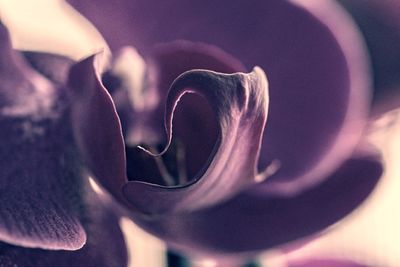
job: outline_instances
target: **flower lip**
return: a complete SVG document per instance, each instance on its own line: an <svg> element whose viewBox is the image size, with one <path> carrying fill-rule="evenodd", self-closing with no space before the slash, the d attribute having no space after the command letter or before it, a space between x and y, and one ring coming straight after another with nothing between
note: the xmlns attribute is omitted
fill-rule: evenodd
<svg viewBox="0 0 400 267"><path fill-rule="evenodd" d="M114 81L107 76L106 81L113 89L111 94L116 105L118 114L121 120L127 154L128 180L145 181L162 185L184 184L195 177L207 160L216 142L219 128L216 121L215 113L205 98L198 94L185 94L181 99L178 107L174 114L174 135L173 145L163 157L151 157L141 150L133 148L140 144L151 149L155 153L162 150L165 146L164 108L167 96L167 90L177 77L188 70L199 69L206 69L223 73L245 72L245 68L238 60L215 46L202 43L180 40L156 45L149 57L142 59L137 50L131 47L125 47L120 51L110 71L114 76ZM136 100L140 99L142 104L138 106Z"/></svg>
<svg viewBox="0 0 400 267"><path fill-rule="evenodd" d="M167 135L167 145L161 153L157 154L147 151L150 155L159 156L166 152L172 140L172 123L174 111L181 97L186 93L191 92L201 94L209 101L216 114L220 129L219 139L203 171L199 173L197 178L190 183L183 186L167 187L142 182L130 181L123 188L125 196L131 203L144 213L157 214L185 211L202 208L230 197L238 192L255 183L256 169L262 135L266 121L268 105L267 82L264 72L256 66L251 74L238 73L232 74L223 74L211 71L201 70L193 70L184 73L175 80L168 94L166 107L165 124ZM161 197L167 201L159 201Z"/></svg>

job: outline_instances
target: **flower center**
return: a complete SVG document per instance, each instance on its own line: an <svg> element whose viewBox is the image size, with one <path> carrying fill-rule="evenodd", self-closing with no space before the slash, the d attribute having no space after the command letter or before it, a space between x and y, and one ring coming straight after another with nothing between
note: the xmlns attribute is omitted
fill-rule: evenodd
<svg viewBox="0 0 400 267"><path fill-rule="evenodd" d="M130 180L135 180L168 186L182 185L188 182L187 172L185 160L185 149L183 143L178 140L175 140L170 147L170 149L163 155L159 157L154 157L144 152L136 147L126 146L127 166L127 175ZM145 144L141 145L148 147L154 153L159 153L163 148L163 144L148 146Z"/></svg>
<svg viewBox="0 0 400 267"><path fill-rule="evenodd" d="M203 168L212 152L218 136L218 125L213 111L205 99L199 95L193 94L187 94L181 100L174 115L173 128L173 138L172 143L167 152L161 156L154 157L137 148L139 145L146 148L156 154L163 150L165 143L165 139L161 138L156 142L149 141L126 146L127 164L127 172L129 180L138 180L168 186L184 185L199 177L202 173ZM160 125L156 127L144 127L159 132L152 134L160 136L165 133L161 123L164 114L159 114Z"/></svg>

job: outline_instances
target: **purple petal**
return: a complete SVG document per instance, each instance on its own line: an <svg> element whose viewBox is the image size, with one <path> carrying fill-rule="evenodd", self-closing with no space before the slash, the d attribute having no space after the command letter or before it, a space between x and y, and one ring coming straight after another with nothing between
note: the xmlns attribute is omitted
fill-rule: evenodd
<svg viewBox="0 0 400 267"><path fill-rule="evenodd" d="M365 57L365 51L357 31L345 13L330 1L314 1L305 8L296 3L307 4L307 1L283 1L279 0L259 1L202 1L197 3L185 1L171 1L165 2L143 0L127 1L78 1L70 0L79 10L95 24L104 35L112 49L116 50L125 45L133 45L145 56L149 54L155 44L181 39L209 43L217 46L240 59L248 67L258 65L265 69L269 76L271 102L269 123L264 135L262 152L259 167L261 171L275 160L279 161L281 166L273 177L267 180L266 185L276 193L287 195L294 194L319 182L325 177L349 155L354 147L360 134L367 105L368 69Z"/></svg>
<svg viewBox="0 0 400 267"><path fill-rule="evenodd" d="M205 69L225 73L232 73L247 70L236 59L216 47L200 43L195 43L184 41L176 41L174 42L157 45L146 60L147 65L145 77L140 77L145 88L134 88L130 83L129 86L120 85L125 81L119 81L118 89L122 89L125 93L112 94L118 109L118 113L121 117L122 123L125 129L124 134L128 144L135 145L142 143L150 143L155 142L146 135L142 138L132 138L132 136L138 136L140 131L147 127L151 127L154 135L159 135L158 139L163 140L163 136L164 104L166 100L168 90L173 81L182 73L194 69ZM136 53L132 48L126 47L117 55L116 64L121 61L126 60L127 56L134 57L138 56L132 54ZM129 96L134 93L143 95L142 100L144 107L136 107ZM124 75L134 76L139 74L132 71ZM128 80L136 79L134 77L120 77L121 79ZM146 117L149 122L145 121L142 117ZM112 87L117 87L114 85L109 84ZM158 105L155 107L154 101Z"/></svg>
<svg viewBox="0 0 400 267"><path fill-rule="evenodd" d="M132 148L140 144L155 145L165 143L164 124L164 114L168 88L177 77L183 72L194 69L204 69L226 73L232 73L245 70L240 62L216 47L200 43L194 43L183 41L177 41L157 46L145 63L133 48L126 47L118 54L113 67L103 79L116 104L118 114L121 120L124 134L124 138L127 145L127 156L128 176L130 180L142 180L154 183L163 184L161 176L157 171L154 159L141 155L138 150ZM186 180L192 180L197 173L202 167L211 153L216 141L218 133L218 126L213 112L206 100L195 94L188 94L179 102L179 106L174 115L174 138L179 141L179 146L173 146L162 159L167 162L171 155L175 158L172 152L175 147L179 148L184 154L184 165ZM153 166L142 167L153 163ZM138 160L143 158L147 161ZM140 70L134 71L135 68Z"/></svg>
<svg viewBox="0 0 400 267"><path fill-rule="evenodd" d="M35 70L53 82L59 84L66 84L69 69L73 63L73 60L63 56L45 53L33 52L24 52L23 54L25 58Z"/></svg>
<svg viewBox="0 0 400 267"><path fill-rule="evenodd" d="M37 249L22 248L0 243L0 266L49 267L57 266L60 267L68 267L72 266L81 267L116 267L127 266L127 248L126 248L123 235L119 226L119 219L113 206L91 193L87 209L89 213L86 218L84 226L88 234L88 238L87 242L83 248L77 251L53 251Z"/></svg>
<svg viewBox="0 0 400 267"><path fill-rule="evenodd" d="M165 103L167 99L167 89L180 74L193 69L204 69L224 73L244 72L246 70L242 64L233 57L216 47L200 43L194 43L182 41L178 41L170 43L156 46L155 51L151 54L149 74L154 73L157 78L155 87L159 90L160 103ZM185 163L188 179L191 180L203 166L207 159L211 153L217 139L219 126L215 119L214 113L207 102L200 96L193 94L188 94L179 103L178 108L174 114L174 135L183 144L185 156ZM164 106L160 104L153 114L152 121L158 125L163 125L164 113Z"/></svg>
<svg viewBox="0 0 400 267"><path fill-rule="evenodd" d="M150 214L168 213L196 209L214 204L227 198L251 185L255 184L257 172L256 168L261 144L261 138L266 121L268 105L268 85L263 71L256 67L251 74L238 73L229 75L203 70L195 70L186 72L177 78L172 85L167 98L165 123L168 143L161 155L167 150L171 143L172 137L172 127L173 113L181 97L186 93L197 93L205 98L213 109L219 125L219 137L215 148L202 172L199 173L196 180L185 186L167 187L135 181L130 181L123 188L125 196L133 206L137 207L142 212Z"/></svg>
<svg viewBox="0 0 400 267"><path fill-rule="evenodd" d="M117 198L121 199L121 188L126 180L126 168L124 144L122 136L120 123L113 103L111 97L104 88L99 78L100 72L100 62L102 54L96 56L92 56L76 64L71 68L68 80L68 84L70 88L73 131L81 153L85 160L89 169L104 187L108 189Z"/></svg>
<svg viewBox="0 0 400 267"><path fill-rule="evenodd" d="M134 213L135 221L149 231L169 242L171 246L188 253L197 253L201 252L210 254L248 252L271 248L310 235L327 227L349 213L363 201L373 189L382 173L382 165L376 154L363 154L354 156L346 161L341 167L328 177L326 177L325 182L294 197L288 198L254 194L250 192L244 193L227 202L211 208L187 214L145 218Z"/></svg>
<svg viewBox="0 0 400 267"><path fill-rule="evenodd" d="M74 250L82 247L86 240L86 234L79 221L81 175L81 165L70 127L65 91L61 88L54 88L46 79L29 69L20 56L11 49L8 34L5 28L0 24L0 74L1 78L0 93L0 192L0 240L17 245L50 249L59 249Z"/></svg>
<svg viewBox="0 0 400 267"><path fill-rule="evenodd" d="M386 95L390 95L396 90L400 84L400 76L398 75L400 67L400 17L400 5L399 1L393 0L339 0L354 18L361 30L366 41L372 63L374 82L374 96L375 100L379 100Z"/></svg>

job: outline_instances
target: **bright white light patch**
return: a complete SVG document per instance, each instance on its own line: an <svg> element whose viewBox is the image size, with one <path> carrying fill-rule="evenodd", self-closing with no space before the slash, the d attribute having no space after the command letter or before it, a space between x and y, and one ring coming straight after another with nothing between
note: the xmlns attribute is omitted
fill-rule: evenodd
<svg viewBox="0 0 400 267"><path fill-rule="evenodd" d="M104 40L95 28L82 16L64 1L58 0L0 0L0 16L2 21L8 28L11 34L12 43L14 47L22 50L43 51L59 54L75 59L80 59L100 50L107 46Z"/></svg>
<svg viewBox="0 0 400 267"><path fill-rule="evenodd" d="M167 266L166 259L166 247L164 243L158 239L148 234L142 230L129 219L124 217L120 218L120 226L124 234L125 242L127 243L129 254L128 266L131 267L156 267Z"/></svg>

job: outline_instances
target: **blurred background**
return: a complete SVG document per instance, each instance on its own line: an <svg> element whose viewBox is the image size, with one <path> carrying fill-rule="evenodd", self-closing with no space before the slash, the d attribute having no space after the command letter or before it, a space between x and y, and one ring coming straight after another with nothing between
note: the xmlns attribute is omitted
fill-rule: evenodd
<svg viewBox="0 0 400 267"><path fill-rule="evenodd" d="M369 140L382 150L386 166L384 176L370 197L355 211L343 220L334 225L303 246L288 251L278 249L266 252L243 266L283 267L298 259L313 258L324 258L350 260L366 266L400 267L400 122L400 111L394 110L371 121ZM20 49L61 53L76 60L98 50L105 45L102 37L87 21L62 0L0 0L0 19L10 29L14 47ZM375 92L375 100L395 97L396 93L396 77L400 79L400 68L396 68L400 63L400 48L396 42L400 33L394 29L389 29L391 26L370 16L364 16L357 5L360 1L341 1L353 16L361 28L369 46L371 46L371 55L374 71L380 68L381 72L375 72L375 88L389 88L387 92ZM203 267L218 267L217 263L209 259L187 259L176 253L167 250L161 241L143 232L131 221L123 218L120 223L130 250L130 267L186 266ZM388 60L375 51L393 51ZM372 35L370 31L381 32L378 36ZM366 9L367 13L375 13L373 9ZM393 14L400 14L400 10L395 10ZM400 4L394 5L400 9ZM61 35L59 29L63 29Z"/></svg>

